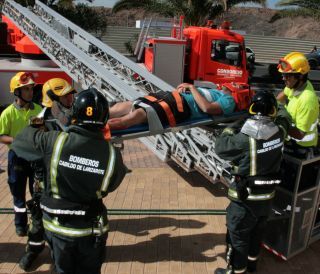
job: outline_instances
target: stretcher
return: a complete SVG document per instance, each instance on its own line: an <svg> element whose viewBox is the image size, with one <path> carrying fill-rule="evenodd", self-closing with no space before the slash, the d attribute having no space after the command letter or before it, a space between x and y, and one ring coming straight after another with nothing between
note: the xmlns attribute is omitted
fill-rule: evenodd
<svg viewBox="0 0 320 274"><path fill-rule="evenodd" d="M200 119L191 119L179 124L174 127L166 126L168 127L163 127L157 117L150 118L148 114L148 123L136 125L125 129L111 131L111 138L112 142L120 142L120 141L161 134L172 132L173 133L192 128L197 127L212 127L223 124L230 123L241 120L245 119L248 115L246 110L242 111L237 111L227 115L208 116Z"/></svg>
<svg viewBox="0 0 320 274"><path fill-rule="evenodd" d="M199 119L193 119L187 120L182 123L171 126L163 127L155 110L149 104L139 104L146 111L148 123L131 127L126 129L118 130L113 130L111 133L112 142L143 137L172 132L178 132L187 129L198 127L209 126L211 127L223 123L227 123L242 120L247 117L248 110L253 93L248 85L244 83L227 83L223 85L229 90L235 101L237 110L230 114L212 116L206 115Z"/></svg>

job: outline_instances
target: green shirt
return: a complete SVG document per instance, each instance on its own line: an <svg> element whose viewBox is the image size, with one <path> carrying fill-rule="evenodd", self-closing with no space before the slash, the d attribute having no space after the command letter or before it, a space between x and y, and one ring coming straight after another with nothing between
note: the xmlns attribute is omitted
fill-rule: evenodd
<svg viewBox="0 0 320 274"><path fill-rule="evenodd" d="M302 93L286 87L284 90L284 93L287 97L289 101L286 107L287 110L291 116L294 123L297 128L302 131L306 133L302 140L296 140L298 144L305 147L316 146L318 137L317 130L317 125L319 113L319 105L318 98L310 81L307 81L307 84Z"/></svg>
<svg viewBox="0 0 320 274"><path fill-rule="evenodd" d="M15 138L19 132L27 126L29 125L29 121L31 117L36 116L41 112L41 108L40 106L36 104L32 104L30 108L28 109L22 108L17 105L14 103L10 105L2 112L2 113L0 117L0 135L7 135L11 137Z"/></svg>

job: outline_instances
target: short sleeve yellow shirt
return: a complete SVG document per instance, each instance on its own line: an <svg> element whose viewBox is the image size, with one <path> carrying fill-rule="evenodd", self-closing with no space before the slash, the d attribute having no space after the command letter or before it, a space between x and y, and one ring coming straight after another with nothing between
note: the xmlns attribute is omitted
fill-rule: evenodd
<svg viewBox="0 0 320 274"><path fill-rule="evenodd" d="M307 147L316 145L318 137L317 130L317 125L319 113L319 103L318 98L310 81L307 81L307 85L303 91L297 94L295 94L294 90L286 87L284 90L284 93L287 97L289 101L288 105L286 106L287 110L291 116L294 123L297 128L306 133L305 137L300 141L296 141L299 145Z"/></svg>
<svg viewBox="0 0 320 274"><path fill-rule="evenodd" d="M33 104L31 108L27 109L18 107L18 106L14 104L10 104L1 114L0 119L0 135L7 135L12 137L15 138L19 132L27 126L29 125L29 121L31 117L36 116L40 113L42 108L38 105L37 104Z"/></svg>

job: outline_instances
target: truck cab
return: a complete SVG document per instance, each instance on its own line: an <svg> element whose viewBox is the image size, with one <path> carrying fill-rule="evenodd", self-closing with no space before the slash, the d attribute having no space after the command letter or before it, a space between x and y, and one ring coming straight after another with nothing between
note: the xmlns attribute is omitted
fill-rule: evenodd
<svg viewBox="0 0 320 274"><path fill-rule="evenodd" d="M229 30L228 24L219 28L205 27L188 27L183 30L183 39L172 37L151 38L146 41L145 46L145 67L151 72L170 84L174 86L182 82L206 81L218 84L235 82L242 83L248 83L249 73L247 69L247 62L246 49L243 36Z"/></svg>
<svg viewBox="0 0 320 274"><path fill-rule="evenodd" d="M209 81L218 84L229 82L236 82L247 83L248 81L247 61L245 49L244 38L240 35L232 32L227 29L214 29L207 27L189 27L184 30L184 35L187 40L185 79L192 81L196 80L203 81Z"/></svg>

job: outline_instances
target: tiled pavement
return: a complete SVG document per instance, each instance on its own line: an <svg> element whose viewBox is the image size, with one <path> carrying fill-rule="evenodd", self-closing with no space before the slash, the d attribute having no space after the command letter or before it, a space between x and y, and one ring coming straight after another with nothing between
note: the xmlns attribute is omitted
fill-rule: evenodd
<svg viewBox="0 0 320 274"><path fill-rule="evenodd" d="M224 253L225 247L224 242L226 229L224 216L198 216L194 215L184 216L148 216L141 215L137 216L110 216L110 231L107 243L107 256L102 268L102 273L124 273L212 273L215 268L225 266ZM196 173L187 174L174 164L169 165L160 161L137 140L125 142L124 159L128 167L132 169L132 173L128 174L119 188L108 196L105 201L108 207L112 209L225 209L228 202L225 197L226 189L220 184L213 185ZM307 274L312 273L320 273L320 242L317 242L305 251L287 262L281 260L264 250L259 267L259 273ZM13 215L3 214L0 218L0 273L25 273L18 267L17 263L24 250L26 238L18 238L15 234L13 222ZM12 199L7 186L7 174L3 172L0 176L0 208L12 208ZM29 273L53 273L47 247L37 260L34 269ZM0 146L0 166L6 169L6 150L5 146Z"/></svg>

